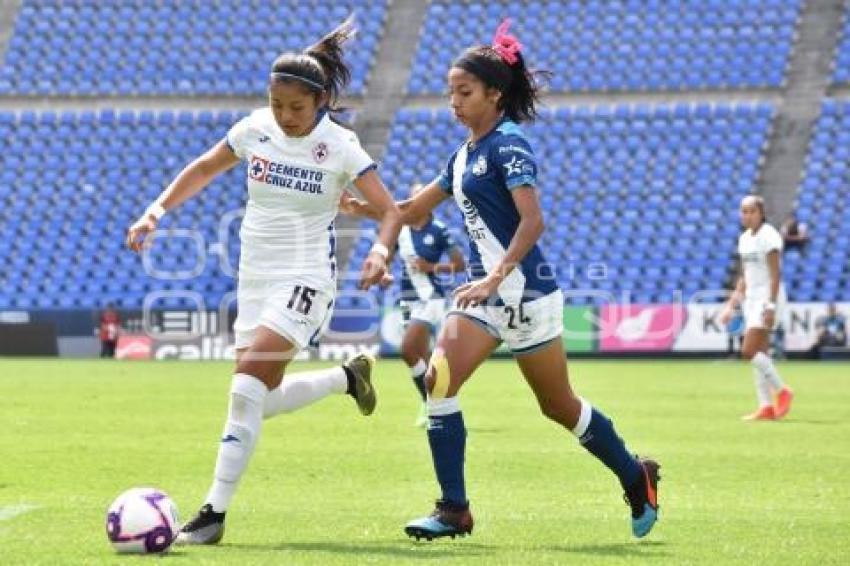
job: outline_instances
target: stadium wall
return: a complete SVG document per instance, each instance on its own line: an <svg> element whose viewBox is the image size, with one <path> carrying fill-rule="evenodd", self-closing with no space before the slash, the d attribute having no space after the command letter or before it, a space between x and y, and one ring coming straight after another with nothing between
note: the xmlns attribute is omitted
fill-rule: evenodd
<svg viewBox="0 0 850 566"><path fill-rule="evenodd" d="M596 306L565 306L563 343L570 356L591 357L645 356L656 357L714 357L727 355L729 332L715 320L722 306L718 304L611 304ZM145 312L135 310L120 312L124 329L119 340L117 357L121 359L154 360L234 360L232 324L235 317L233 312L197 311L159 311ZM398 357L403 329L402 313L398 308L337 311L319 347L302 352L298 359L336 361L364 352L389 357ZM6 336L31 336L33 327L44 330L44 343L53 342L52 349L43 347L41 354L67 357L92 357L100 350L96 330L97 311L41 311L30 313L5 313L3 328ZM793 356L808 351L816 339L816 319L826 313L827 303L790 303L783 316L782 339L785 351ZM850 310L850 302L836 304L839 310ZM502 346L495 355L508 356L508 350ZM26 347L21 353L40 354ZM7 349L0 349L0 355L10 355Z"/></svg>

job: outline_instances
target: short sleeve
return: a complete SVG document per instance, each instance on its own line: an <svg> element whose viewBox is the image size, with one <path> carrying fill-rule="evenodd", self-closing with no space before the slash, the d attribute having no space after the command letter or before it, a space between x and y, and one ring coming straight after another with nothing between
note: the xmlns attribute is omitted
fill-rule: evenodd
<svg viewBox="0 0 850 566"><path fill-rule="evenodd" d="M437 178L436 181L440 188L445 192L449 194L453 194L453 171L456 154L455 152L447 162L445 168L441 172Z"/></svg>
<svg viewBox="0 0 850 566"><path fill-rule="evenodd" d="M377 168L376 163L362 147L357 136L354 132L350 132L344 147L346 152L343 161L344 174L352 181L357 179L368 171Z"/></svg>
<svg viewBox="0 0 850 566"><path fill-rule="evenodd" d="M537 186L537 166L535 157L529 143L522 137L518 135L505 135L491 148L491 161L497 164L499 173L507 189L511 190L524 185Z"/></svg>
<svg viewBox="0 0 850 566"><path fill-rule="evenodd" d="M773 227L768 227L771 229L765 231L762 239L763 253L767 254L774 250L782 252L783 248L783 240L781 235Z"/></svg>
<svg viewBox="0 0 850 566"><path fill-rule="evenodd" d="M225 138L225 142L234 154L241 159L246 159L246 142L250 125L250 116L246 116L233 125L228 132Z"/></svg>

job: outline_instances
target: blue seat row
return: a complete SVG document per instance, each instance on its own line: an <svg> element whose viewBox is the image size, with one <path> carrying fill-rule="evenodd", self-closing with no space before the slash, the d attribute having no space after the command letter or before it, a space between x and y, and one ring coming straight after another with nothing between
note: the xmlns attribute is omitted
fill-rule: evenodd
<svg viewBox="0 0 850 566"><path fill-rule="evenodd" d="M430 3L407 90L414 95L445 92L445 74L452 60L468 46L489 43L494 30L503 18L510 17L532 65L554 72L550 86L555 91L583 91L688 90L708 88L731 89L782 86L800 13L801 0L733 0L673 3L657 0L607 0L603 2L527 0L522 2L456 2L441 0Z"/></svg>
<svg viewBox="0 0 850 566"><path fill-rule="evenodd" d="M18 15L0 73L0 94L34 95L109 95L132 96L171 95L262 95L266 90L268 70L280 52L302 50L338 25L352 12L357 17L359 33L346 55L352 70L351 93L363 94L384 22L387 0L345 0L328 5L284 0L220 1L187 0L179 2L61 2L25 1Z"/></svg>

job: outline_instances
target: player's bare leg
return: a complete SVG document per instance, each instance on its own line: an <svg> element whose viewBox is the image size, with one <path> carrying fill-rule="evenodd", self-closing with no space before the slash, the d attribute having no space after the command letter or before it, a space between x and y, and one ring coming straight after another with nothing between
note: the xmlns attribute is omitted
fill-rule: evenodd
<svg viewBox="0 0 850 566"><path fill-rule="evenodd" d="M466 495L464 473L464 462L466 431L457 397L458 392L463 384L498 345L499 341L477 323L467 317L455 314L447 317L439 336L428 370L426 381L429 393L428 400L429 418L428 436L436 474L442 490L442 495L431 514L409 522L404 529L407 535L418 539L431 540L435 538L462 536L472 533L473 521Z"/></svg>
<svg viewBox="0 0 850 566"><path fill-rule="evenodd" d="M660 478L658 474L659 464L653 460L633 456L626 450L625 445L616 433L610 420L584 400L576 395L570 386L566 357L559 336L542 348L531 353L515 356L525 378L534 392L541 410L545 416L571 431L585 448L617 475L625 492L625 497L631 508L633 535L643 538L653 527L658 517L657 485Z"/></svg>

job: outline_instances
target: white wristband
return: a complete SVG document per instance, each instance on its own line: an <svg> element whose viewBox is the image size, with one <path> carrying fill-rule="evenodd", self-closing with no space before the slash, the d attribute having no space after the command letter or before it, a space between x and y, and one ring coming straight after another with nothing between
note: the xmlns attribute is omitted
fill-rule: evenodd
<svg viewBox="0 0 850 566"><path fill-rule="evenodd" d="M769 301L764 304L764 310L767 311L775 311L776 309L776 304L773 302L769 302Z"/></svg>
<svg viewBox="0 0 850 566"><path fill-rule="evenodd" d="M158 221L165 215L166 211L164 207L158 202L154 202L147 208L145 212L145 216L151 216Z"/></svg>
<svg viewBox="0 0 850 566"><path fill-rule="evenodd" d="M379 242L375 242L371 248L369 253L376 253L382 256L385 261L389 255L389 250L383 243Z"/></svg>

